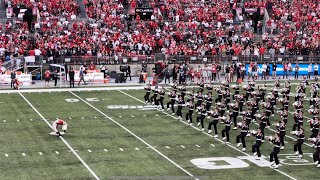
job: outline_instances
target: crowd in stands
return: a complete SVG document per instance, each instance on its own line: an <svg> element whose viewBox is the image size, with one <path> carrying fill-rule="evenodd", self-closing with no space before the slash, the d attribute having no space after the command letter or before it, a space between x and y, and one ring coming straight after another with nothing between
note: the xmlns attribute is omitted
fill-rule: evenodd
<svg viewBox="0 0 320 180"><path fill-rule="evenodd" d="M162 53L168 55L190 55L194 56L217 55L236 55L255 56L259 57L267 53L272 55L279 54L294 54L299 55L320 54L319 34L320 24L320 5L317 0L294 0L290 1L256 0L244 3L243 8L263 8L271 9L270 19L265 23L267 31L262 35L263 43L254 42L253 21L237 10L237 1L231 0L227 1L223 0L209 1L187 0L131 0L127 1L119 0L84 0L85 10L89 19L84 21L76 18L79 13L79 4L74 0L55 0L51 1L37 0L4 0L10 8L22 3L28 7L38 7L42 21L35 23L35 33L31 33L25 22L17 21L14 25L9 20L5 26L5 32L0 34L0 55L29 55L31 50L39 49L42 55L51 57L68 56L95 56L99 58L108 57L119 57L152 56L156 53ZM154 10L150 20L143 20L139 15L134 16L134 9L146 3ZM274 33L277 28L278 33Z"/></svg>

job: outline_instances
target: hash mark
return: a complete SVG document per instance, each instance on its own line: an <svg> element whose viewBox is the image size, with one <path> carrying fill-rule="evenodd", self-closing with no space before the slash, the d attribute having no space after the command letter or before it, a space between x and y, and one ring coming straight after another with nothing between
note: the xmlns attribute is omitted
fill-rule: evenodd
<svg viewBox="0 0 320 180"><path fill-rule="evenodd" d="M26 156L26 154L24 153L22 153L22 156Z"/></svg>
<svg viewBox="0 0 320 180"><path fill-rule="evenodd" d="M156 116L159 116L157 113Z"/></svg>
<svg viewBox="0 0 320 180"><path fill-rule="evenodd" d="M107 152L109 150L105 149L103 150Z"/></svg>
<svg viewBox="0 0 320 180"><path fill-rule="evenodd" d="M43 155L42 152L39 152L39 155Z"/></svg>
<svg viewBox="0 0 320 180"><path fill-rule="evenodd" d="M87 151L91 153L92 152L90 149Z"/></svg>
<svg viewBox="0 0 320 180"><path fill-rule="evenodd" d="M82 117L80 118L84 119L86 118Z"/></svg>
<svg viewBox="0 0 320 180"><path fill-rule="evenodd" d="M131 117L134 117L134 115L131 115Z"/></svg>
<svg viewBox="0 0 320 180"><path fill-rule="evenodd" d="M96 115L94 118L97 119Z"/></svg>
<svg viewBox="0 0 320 180"><path fill-rule="evenodd" d="M122 118L122 116L119 116L119 118Z"/></svg>
<svg viewBox="0 0 320 180"><path fill-rule="evenodd" d="M3 120L3 122L6 122L6 120Z"/></svg>
<svg viewBox="0 0 320 180"><path fill-rule="evenodd" d="M8 154L5 154L6 157L8 157Z"/></svg>
<svg viewBox="0 0 320 180"><path fill-rule="evenodd" d="M209 144L214 147L216 146L214 144Z"/></svg>
<svg viewBox="0 0 320 180"><path fill-rule="evenodd" d="M185 146L181 145L182 148L185 148Z"/></svg>
<svg viewBox="0 0 320 180"><path fill-rule="evenodd" d="M21 120L17 119L17 123L18 122Z"/></svg>
<svg viewBox="0 0 320 180"><path fill-rule="evenodd" d="M69 117L70 120L73 118Z"/></svg>
<svg viewBox="0 0 320 180"><path fill-rule="evenodd" d="M121 148L118 149L121 151L123 151L123 149Z"/></svg>
<svg viewBox="0 0 320 180"><path fill-rule="evenodd" d="M200 147L197 143L196 146L200 148L201 146Z"/></svg>
<svg viewBox="0 0 320 180"><path fill-rule="evenodd" d="M168 146L164 146L168 149L170 149L170 147Z"/></svg>
<svg viewBox="0 0 320 180"><path fill-rule="evenodd" d="M139 150L139 148L135 147L136 150Z"/></svg>
<svg viewBox="0 0 320 180"><path fill-rule="evenodd" d="M59 152L57 151L54 152L57 154L59 154Z"/></svg>

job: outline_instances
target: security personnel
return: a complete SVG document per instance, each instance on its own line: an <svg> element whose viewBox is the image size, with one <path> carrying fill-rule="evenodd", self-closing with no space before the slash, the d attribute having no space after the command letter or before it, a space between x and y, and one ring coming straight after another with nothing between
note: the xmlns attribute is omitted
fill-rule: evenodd
<svg viewBox="0 0 320 180"><path fill-rule="evenodd" d="M186 115L186 119L191 126L192 124L192 117L194 109L194 105L192 100L189 100L186 106L188 109L189 107L189 110L187 114Z"/></svg>
<svg viewBox="0 0 320 180"><path fill-rule="evenodd" d="M242 121L242 125L238 127L241 128L241 132L240 133L236 138L237 147L241 147L240 146L242 142L243 149L241 150L244 151L246 150L246 146L245 137L247 136L248 132L248 127L246 123L246 121ZM241 138L241 142L240 144L240 140Z"/></svg>
<svg viewBox="0 0 320 180"><path fill-rule="evenodd" d="M208 128L208 133L210 134L212 130L211 131L212 124L214 127L215 134L214 137L217 138L218 136L217 126L219 119L220 115L217 109L216 109L211 113L213 114L209 114L211 115L207 117L209 118L211 116L213 118L212 122L209 123Z"/></svg>
<svg viewBox="0 0 320 180"><path fill-rule="evenodd" d="M232 121L231 121L230 117L228 117L223 121L225 125L225 127L222 131L222 140L225 141L223 140L227 139L226 143L229 144L229 132L231 128Z"/></svg>
<svg viewBox="0 0 320 180"><path fill-rule="evenodd" d="M272 151L270 154L270 162L272 163L271 166L275 169L277 169L279 164L278 155L278 154L280 151L280 139L278 135L279 134L275 134L274 140L273 138L270 142L274 145L273 153ZM275 162L273 160L274 158Z"/></svg>
<svg viewBox="0 0 320 180"><path fill-rule="evenodd" d="M199 107L198 111L200 114L201 115L197 117L198 127L201 125L202 129L203 132L204 130L204 121L205 117L207 114L207 112L205 108L204 104L201 104L200 109Z"/></svg>
<svg viewBox="0 0 320 180"><path fill-rule="evenodd" d="M258 129L256 134L251 134L256 137L256 141L252 146L252 150L253 156L259 155L258 156L256 159L259 160L261 157L260 147L262 144L262 140L263 136L260 129Z"/></svg>

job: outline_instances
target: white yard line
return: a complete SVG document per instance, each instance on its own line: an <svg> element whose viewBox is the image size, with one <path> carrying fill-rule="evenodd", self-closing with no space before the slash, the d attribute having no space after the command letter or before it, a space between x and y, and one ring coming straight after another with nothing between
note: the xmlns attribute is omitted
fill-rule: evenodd
<svg viewBox="0 0 320 180"><path fill-rule="evenodd" d="M70 91L71 95L72 94L79 99L92 108L101 114L106 117L111 121L116 124L123 129L136 138L146 145L154 151L160 155L168 161L184 172L191 177L195 179L198 179L195 176L175 162L159 151L153 147L148 143L141 138L125 127L106 114L101 111L83 99L74 93Z"/></svg>
<svg viewBox="0 0 320 180"><path fill-rule="evenodd" d="M87 164L75 151L65 139L61 136L59 136L60 138L64 143L73 153L80 161L85 167L93 176L96 180L100 180L100 179L95 173ZM50 128L51 130L52 128L51 124L44 118L44 117L30 102L26 97L19 92L20 95L29 105L42 119ZM58 154L57 152L59 151L56 151L57 155Z"/></svg>
<svg viewBox="0 0 320 180"><path fill-rule="evenodd" d="M292 180L297 180L297 179L282 171L278 169L273 169L276 171L282 174ZM246 153L235 147L230 144L226 144L226 145L235 150L248 156L251 156L247 153ZM142 103L144 103L143 101L131 95L120 90L117 90L120 92L138 101ZM210 137L213 137L214 139L218 141L222 143L226 143L220 139L216 138L215 138L212 136L214 135L209 134L205 132L202 132L205 134ZM186 122L182 120L178 120L181 122L187 125L192 128L197 130L198 132L199 130L198 128L193 126L189 126L190 125ZM171 115L164 111L162 111L162 113L175 119L175 117ZM161 110L156 109L159 111ZM272 169L271 165L270 168Z"/></svg>

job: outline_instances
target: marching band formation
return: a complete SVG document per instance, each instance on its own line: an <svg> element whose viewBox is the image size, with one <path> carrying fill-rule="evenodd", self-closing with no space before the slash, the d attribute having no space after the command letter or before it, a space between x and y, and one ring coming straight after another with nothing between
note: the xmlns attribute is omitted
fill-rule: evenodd
<svg viewBox="0 0 320 180"><path fill-rule="evenodd" d="M256 140L252 147L252 152L258 161L261 157L260 146L264 143L266 138L274 147L270 155L270 160L273 168L277 169L279 164L278 153L286 147L284 141L286 134L288 119L289 114L293 115L293 125L291 134L296 136L296 142L293 149L297 157L302 157L303 153L303 145L306 139L313 143L315 150L313 157L316 167L320 167L320 146L319 117L320 95L318 91L320 84L316 82L309 85L308 80L303 80L297 85L296 92L294 97L290 94L292 90L290 80L286 81L281 89L280 80L276 80L272 88L270 93L266 94L268 89L265 84L258 87L254 81L250 81L246 85L242 85L242 91L239 84L231 85L227 82L222 82L218 87L202 82L198 83L197 92L195 88L190 91L184 86L178 87L177 84L171 84L171 91L167 93L169 98L167 105L167 111L171 111L173 115L178 115L177 120L183 120L183 117L192 127L194 122L193 116L196 116L197 127L201 126L200 131L205 131L205 118L212 120L208 123L208 133L212 133L212 125L214 130L215 138L219 138L218 123L223 123L225 127L221 131L222 140L229 144L230 140L229 133L231 129L235 130L240 129L239 135L236 136L237 147L242 146L242 151L247 151L246 138L255 136ZM163 102L167 90L161 86L157 86L153 89L149 83L145 88L146 92L144 97L146 104L151 104L156 105L159 110L164 111L165 109ZM265 129L271 126L275 126L276 130L275 136L265 137ZM312 114L312 119L306 121L306 117L303 115L304 111L304 105L306 102L310 104L310 108L308 109L308 113ZM305 135L305 121L310 124L312 134L309 137ZM277 112L280 118L278 122L271 124L270 120ZM306 89L308 85L311 88L309 102L306 100L307 94ZM259 124L257 130L249 126L253 123ZM292 105L294 112L289 112L290 100L293 101ZM187 114L182 113L183 108L187 108ZM213 99L213 93L216 93L215 99ZM275 109L280 109L276 112L275 113ZM241 121L237 120L241 117Z"/></svg>

